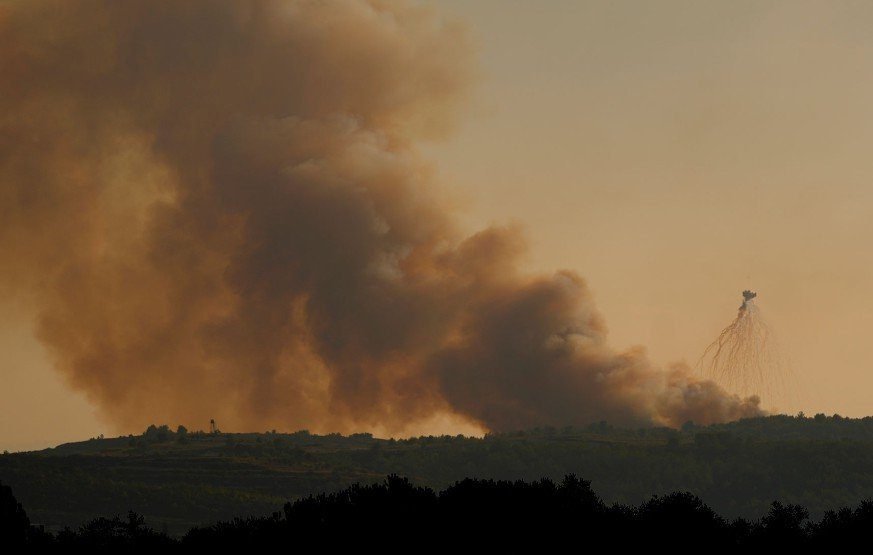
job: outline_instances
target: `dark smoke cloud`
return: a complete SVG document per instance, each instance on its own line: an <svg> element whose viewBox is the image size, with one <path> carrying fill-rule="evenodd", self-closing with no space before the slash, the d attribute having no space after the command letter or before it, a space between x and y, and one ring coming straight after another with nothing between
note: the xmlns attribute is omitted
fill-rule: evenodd
<svg viewBox="0 0 873 555"><path fill-rule="evenodd" d="M206 2L78 1L0 3L0 248L3 294L31 300L37 313L37 334L52 352L58 368L123 430L156 420L201 423L214 416L228 428L375 429L394 434L439 421L497 430L542 425L578 424L600 419L635 424L721 421L758 414L757 398L742 400L681 370L653 370L641 352L615 353L606 344L604 326L581 279L570 272L530 277L517 272L517 259L526 247L517 229L494 227L464 239L453 225L449 208L434 193L427 166L416 157L413 142L449 132L472 75L470 49L463 30L421 7L393 1Z"/></svg>

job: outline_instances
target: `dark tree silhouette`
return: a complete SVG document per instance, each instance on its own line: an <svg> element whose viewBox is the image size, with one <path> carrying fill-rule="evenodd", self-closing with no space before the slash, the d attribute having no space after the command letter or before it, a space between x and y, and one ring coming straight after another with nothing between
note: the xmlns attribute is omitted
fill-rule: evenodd
<svg viewBox="0 0 873 555"><path fill-rule="evenodd" d="M0 481L0 540L3 545L13 548L21 548L27 543L30 526L30 522L24 510L21 505L14 496L10 487L4 485Z"/></svg>
<svg viewBox="0 0 873 555"><path fill-rule="evenodd" d="M804 543L807 538L807 529L805 523L809 515L807 509L799 505L785 504L774 500L769 511L760 521L760 525L753 530L752 537L756 545L768 548L775 548L784 549L798 547Z"/></svg>
<svg viewBox="0 0 873 555"><path fill-rule="evenodd" d="M698 542L705 540L716 541L721 545L733 543L732 531L725 520L718 515L699 498L689 492L678 492L663 496L655 496L638 508L635 521L639 527L639 535L634 537L646 538L642 541L670 542L669 540L686 542L690 545L702 545Z"/></svg>
<svg viewBox="0 0 873 555"><path fill-rule="evenodd" d="M157 532L145 525L144 518L131 510L125 519L115 516L111 518L99 517L82 526L76 531L67 529L58 534L57 542L61 548L66 549L94 551L115 551L133 548L150 550L171 547L176 543L164 534Z"/></svg>
<svg viewBox="0 0 873 555"><path fill-rule="evenodd" d="M174 539L147 526L143 517L132 511L126 517L98 517L75 529L68 528L54 536L33 527L9 488L0 484L0 549L16 553L31 548L62 552L82 550L90 553L196 551L203 550L253 552L282 551L377 551L386 553L475 551L548 552L570 548L584 550L587 546L605 543L617 550L638 549L726 548L798 550L811 547L832 551L865 544L873 524L873 502L867 500L856 507L830 511L817 523L808 523L808 512L803 506L774 502L765 516L755 522L739 519L729 523L696 496L685 491L654 497L636 507L623 505L605 506L586 481L569 474L559 484L543 478L532 482L464 479L438 494L429 488L416 486L406 478L391 474L382 483L352 486L338 491L302 498L286 504L283 511L267 517L238 518L190 530L182 539Z"/></svg>
<svg viewBox="0 0 873 555"><path fill-rule="evenodd" d="M828 549L836 551L845 550L869 543L871 532L873 528L873 501L867 500L862 502L855 508L843 508L836 510L826 511L822 519L809 527L813 540L813 545L822 549Z"/></svg>

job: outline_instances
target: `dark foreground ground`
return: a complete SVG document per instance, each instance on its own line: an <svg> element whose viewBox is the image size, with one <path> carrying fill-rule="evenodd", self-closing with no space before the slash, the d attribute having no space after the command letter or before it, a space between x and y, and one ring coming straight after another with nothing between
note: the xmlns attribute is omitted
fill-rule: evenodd
<svg viewBox="0 0 873 555"><path fill-rule="evenodd" d="M126 515L131 510L143 515L148 525L177 537L192 528L243 515L268 516L291 500L326 491L336 491L352 483L375 484L391 473L408 477L414 484L439 491L466 477L505 480L562 479L567 473L585 477L607 505L619 503L636 506L655 496L683 490L700 497L719 514L730 520L740 517L753 520L767 514L773 501L804 506L813 519L820 519L826 510L856 505L873 496L873 418L849 419L820 415L813 418L777 416L708 427L686 426L681 430L658 429L622 430L601 423L587 428L545 429L490 435L485 438L426 437L400 441L375 439L367 435L255 434L227 434L178 433L156 427L141 435L68 444L46 451L0 455L0 481L11 487L33 522L52 532L77 527L98 516Z"/></svg>
<svg viewBox="0 0 873 555"><path fill-rule="evenodd" d="M859 507L826 513L819 521L809 521L805 507L773 503L767 513L755 521L724 519L690 492L653 497L639 506L605 505L591 488L590 483L570 475L557 484L549 480L507 482L465 479L437 494L429 488L417 487L404 478L390 476L380 484L350 488L286 503L283 510L268 517L251 517L195 528L179 539L148 527L140 516L131 512L124 518L97 518L80 527L52 534L29 524L28 517L8 487L0 486L0 547L16 552L26 549L57 552L177 552L213 550L220 552L312 551L403 552L524 552L583 551L597 548L690 551L705 546L708 552L735 550L797 550L809 547L822 551L864 546L873 534L873 502L864 502Z"/></svg>

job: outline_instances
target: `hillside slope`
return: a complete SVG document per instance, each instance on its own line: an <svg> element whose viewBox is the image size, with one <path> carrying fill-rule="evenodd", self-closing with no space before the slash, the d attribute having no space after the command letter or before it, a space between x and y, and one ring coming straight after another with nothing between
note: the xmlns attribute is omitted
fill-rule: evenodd
<svg viewBox="0 0 873 555"><path fill-rule="evenodd" d="M651 495L681 490L692 491L726 517L758 518L774 499L806 506L814 516L829 508L855 504L873 495L873 420L818 416L814 418L774 416L709 427L686 426L681 430L660 429L622 430L599 424L583 429L541 429L476 438L456 437L424 437L397 441L372 438L368 434L319 436L303 432L288 434L180 434L154 427L142 435L65 444L45 451L0 455L0 481L11 486L33 521L53 529L77 525L97 515L123 514L132 509L144 514L152 525L178 534L195 525L239 515L263 515L279 510L285 501L310 494L336 490L355 482L376 483L392 472L409 477L417 483L439 489L465 477L512 479L560 478L570 472L589 480L606 502L639 503Z"/></svg>

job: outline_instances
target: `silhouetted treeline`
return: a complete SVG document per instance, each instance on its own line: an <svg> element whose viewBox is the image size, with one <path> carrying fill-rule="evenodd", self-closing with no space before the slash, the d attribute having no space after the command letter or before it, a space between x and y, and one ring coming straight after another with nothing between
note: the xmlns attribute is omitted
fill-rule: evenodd
<svg viewBox="0 0 873 555"><path fill-rule="evenodd" d="M0 485L0 549L87 550L91 552L130 551L182 551L212 549L223 552L229 549L297 549L315 547L324 550L363 548L394 552L470 551L476 549L514 552L570 546L603 545L611 549L708 546L707 550L733 548L794 549L808 547L832 550L865 544L873 532L873 502L866 501L857 507L826 512L821 521L810 521L805 507L774 502L767 513L756 521L724 519L693 494L680 492L654 497L639 506L606 505L591 488L590 483L568 474L559 484L547 479L528 482L465 479L437 494L431 488L416 486L407 479L393 475L377 485L354 485L337 492L306 497L286 504L283 511L268 517L241 518L192 529L179 539L148 527L141 516L131 511L126 517L97 518L80 527L51 534L31 524L9 487Z"/></svg>
<svg viewBox="0 0 873 555"><path fill-rule="evenodd" d="M0 455L0 480L12 487L32 518L53 532L77 526L98 514L124 514L132 506L158 527L178 536L200 523L231 519L235 514L269 514L285 500L340 489L351 483L368 483L390 474L409 476L415 483L439 491L466 477L488 477L505 480L550 478L557 481L569 473L587 477L605 502L639 505L651 495L690 490L727 518L756 519L767 511L773 499L805 506L816 521L830 508L856 505L873 495L873 418L854 419L819 415L811 417L780 415L706 427L688 424L680 429L657 428L621 429L602 422L585 427L545 428L489 435L483 438L458 436L420 437L398 440L375 438L368 434L257 433L206 433L174 426L152 426L137 436L98 438L37 452Z"/></svg>

